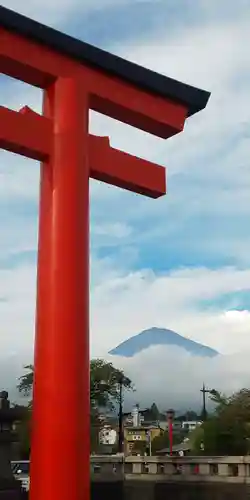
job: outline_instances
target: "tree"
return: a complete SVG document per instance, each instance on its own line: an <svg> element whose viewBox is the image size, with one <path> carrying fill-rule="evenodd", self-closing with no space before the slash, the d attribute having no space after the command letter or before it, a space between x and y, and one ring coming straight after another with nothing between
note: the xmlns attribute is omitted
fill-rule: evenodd
<svg viewBox="0 0 250 500"><path fill-rule="evenodd" d="M216 391L212 391L212 399L216 404L215 414L222 419L227 420L233 420L245 422L250 422L250 389L243 388L239 391L234 393L230 396L226 396Z"/></svg>
<svg viewBox="0 0 250 500"><path fill-rule="evenodd" d="M90 361L90 394L91 406L98 408L113 408L114 403L118 401L119 397L119 384L122 383L122 386L126 389L132 389L132 381L120 370L115 368L112 363L108 363L101 359L96 359ZM33 365L28 365L23 368L28 372L19 378L18 389L24 396L32 396L33 383L34 377L34 369Z"/></svg>
<svg viewBox="0 0 250 500"><path fill-rule="evenodd" d="M133 449L132 452L138 454L144 455L147 451L148 445L146 441L142 441L138 440L139 441L135 441L133 445Z"/></svg>
<svg viewBox="0 0 250 500"><path fill-rule="evenodd" d="M112 363L109 363L101 359L96 359L90 361L90 380L91 426L91 441L92 449L97 449L99 432L101 426L100 417L100 411L110 410L110 411L114 410L115 406L119 399L120 389L120 383L126 391L132 389L132 382L122 371L114 367ZM24 367L27 372L19 378L18 389L20 393L27 397L31 398L29 402L29 408L32 409L32 393L34 376L34 369L33 365L28 365ZM19 431L24 433L27 432L23 428Z"/></svg>
<svg viewBox="0 0 250 500"><path fill-rule="evenodd" d="M163 431L157 436L153 439L151 445L152 452L153 456L155 454L162 449L169 448L170 444L169 438L169 434L168 430L164 431ZM173 445L181 444L183 440L183 436L181 432L174 432L173 435Z"/></svg>
<svg viewBox="0 0 250 500"><path fill-rule="evenodd" d="M94 452L98 448L99 442L99 433L101 425L99 414L101 410L108 410L113 411L120 398L120 386L122 385L123 389L128 390L132 389L132 381L120 370L115 368L112 363L108 363L100 358L95 360L91 360L90 365L90 389L91 417L91 448Z"/></svg>
<svg viewBox="0 0 250 500"><path fill-rule="evenodd" d="M198 415L195 411L191 410L188 410L185 415L185 420L188 421L198 421L200 417Z"/></svg>
<svg viewBox="0 0 250 500"><path fill-rule="evenodd" d="M243 455L247 454L248 448L248 439L250 436L249 430L243 421L239 422L230 419L226 420L219 417L213 417L204 424L204 439L203 437L204 453L207 455Z"/></svg>
<svg viewBox="0 0 250 500"><path fill-rule="evenodd" d="M195 411L191 410L188 410L186 413L175 417L175 420L178 421L182 422L185 421L196 421L200 420L200 415L198 415Z"/></svg>
<svg viewBox="0 0 250 500"><path fill-rule="evenodd" d="M32 395L33 384L34 374L34 368L32 364L24 366L24 370L28 371L27 372L19 378L19 382L17 386L18 389L20 393L27 397Z"/></svg>
<svg viewBox="0 0 250 500"><path fill-rule="evenodd" d="M194 446L197 452L201 447L201 443L203 443L204 451L205 455L245 455L249 450L250 428L250 389L242 389L228 397L214 390L210 393L212 401L216 404L214 415L205 422L202 427L202 432L196 438Z"/></svg>
<svg viewBox="0 0 250 500"><path fill-rule="evenodd" d="M212 389L209 393L210 399L212 402L218 405L217 408L217 412L219 407L220 408L221 408L228 404L228 398L224 395L218 391L214 389Z"/></svg>
<svg viewBox="0 0 250 500"><path fill-rule="evenodd" d="M152 454L155 455L156 455L158 451L162 450L160 449L168 448L170 443L169 442L169 436L168 431L161 431L161 433L152 440L151 446Z"/></svg>
<svg viewBox="0 0 250 500"><path fill-rule="evenodd" d="M162 416L156 404L154 403L153 403L150 408L148 408L144 410L141 412L143 416L145 421L149 422L157 422L166 416Z"/></svg>
<svg viewBox="0 0 250 500"><path fill-rule="evenodd" d="M113 410L115 403L119 402L120 392L120 383L125 390L132 390L132 381L120 370L115 368L112 363L108 363L101 359L96 359L90 361L90 393L91 407L96 408L110 409Z"/></svg>
<svg viewBox="0 0 250 500"><path fill-rule="evenodd" d="M190 449L195 455L199 455L203 453L204 441L204 431L203 426L197 426L194 430L189 433L188 437L189 441Z"/></svg>
<svg viewBox="0 0 250 500"><path fill-rule="evenodd" d="M236 420L250 423L250 389L243 388L226 399L224 403L220 405L217 409L217 413L219 413L223 417L230 418Z"/></svg>
<svg viewBox="0 0 250 500"><path fill-rule="evenodd" d="M15 404L14 403L13 407L19 410L19 414L22 415L20 420L16 423L15 427L15 431L17 435L19 446L20 458L23 460L28 460L30 453L30 422L31 408L28 406L26 406Z"/></svg>
<svg viewBox="0 0 250 500"><path fill-rule="evenodd" d="M160 413L156 404L154 403L153 403L150 409L150 413L151 415L152 421L159 421L160 417Z"/></svg>

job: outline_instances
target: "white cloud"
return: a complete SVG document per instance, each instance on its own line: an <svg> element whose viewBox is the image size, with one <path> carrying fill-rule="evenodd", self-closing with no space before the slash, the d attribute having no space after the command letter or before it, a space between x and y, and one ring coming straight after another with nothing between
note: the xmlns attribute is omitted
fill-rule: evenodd
<svg viewBox="0 0 250 500"><path fill-rule="evenodd" d="M207 107L204 111L188 120L183 134L165 142L104 118L93 116L92 126L95 131L109 133L115 146L166 165L168 178L168 194L166 199L151 203L138 198L123 198L127 204L126 217L132 225L135 220L144 222L148 217L154 229L149 226L138 235L139 244L146 244L150 238L167 245L173 234L177 230L187 238L187 233L195 217L199 217L200 221L209 217L215 233L208 227L209 238L199 239L198 229L195 244L199 246L201 253L210 251L213 256L232 258L240 264L249 264L248 241L247 233L243 229L239 235L238 230L245 222L239 218L250 216L249 191L250 187L249 164L250 145L249 141L250 119L250 112L247 106L250 77L247 48L250 39L248 26L250 17L249 10L242 10L242 16L238 15L237 19L216 19L209 23L189 27L173 36L166 35L144 40L129 47L116 46L116 52L146 66L186 82L211 90L212 94ZM113 218L114 208L118 203L118 191L102 189L100 185L94 185L94 201L100 196L108 214Z"/></svg>
<svg viewBox="0 0 250 500"><path fill-rule="evenodd" d="M240 310L242 311L236 310L229 310L225 312L224 317L226 322L230 324L230 323L234 322L239 323L239 322L243 323L247 320L248 322L250 315L250 311L246 310Z"/></svg>
<svg viewBox="0 0 250 500"><path fill-rule="evenodd" d="M92 343L91 341L93 355L103 355L109 350L127 338L151 326L170 328L187 337L215 348L224 353L231 353L250 348L249 330L250 326L250 315L238 314L238 321L235 314L232 322L229 315L226 322L224 312L213 308L205 309L201 301L211 300L216 301L222 295L236 292L249 288L250 276L250 270L239 270L232 268L226 268L215 271L205 269L185 269L158 276L149 270L141 271L124 275L118 272L109 279L106 275L105 281L100 280L92 292L91 306L92 310L91 321Z"/></svg>
<svg viewBox="0 0 250 500"><path fill-rule="evenodd" d="M170 408L174 408L178 411L183 411L194 408L201 411L202 405L202 399L200 391L204 382L209 389L215 389L228 395L244 387L249 387L249 351L236 355L219 356L215 358L206 358L194 357L179 348L156 346L132 358L112 357L108 358L125 371L134 383L137 392L125 394L125 406L131 407L131 403L140 403L141 409L149 406L154 400L164 412Z"/></svg>
<svg viewBox="0 0 250 500"><path fill-rule="evenodd" d="M250 270L241 271L231 268L211 272L207 269L190 270L186 269L159 276L148 270L133 273L129 273L111 267L111 264L97 267L94 261L94 274L98 271L92 283L91 310L92 354L96 356L103 355L122 341L148 327L153 326L172 328L179 333L213 347L224 353L233 353L250 347L249 331L250 323L250 314L243 313L231 314L226 311L210 310L202 310L200 300L215 299L222 294L232 293L249 288ZM4 300L0 303L2 330L0 348L11 352L15 349L16 353L32 351L35 298L35 266L27 265L7 270L0 270L0 297Z"/></svg>
<svg viewBox="0 0 250 500"><path fill-rule="evenodd" d="M39 0L30 0L27 2L21 4L18 0L3 0L3 6L13 10L19 13L32 18L38 21L52 25L57 25L65 21L68 15L80 9L84 12L91 10L104 8L110 5L114 5L114 0L85 0L84 3L78 0L53 0L53 2L46 0L45 1ZM131 1L129 0L118 0L121 4Z"/></svg>
<svg viewBox="0 0 250 500"><path fill-rule="evenodd" d="M116 46L116 53L149 68L195 86L210 90L212 94L206 110L187 121L184 133L166 142L152 138L152 143L146 134L138 133L133 136L135 130L109 122L112 135L113 143L127 150L148 156L153 159L159 159L169 166L169 173L183 168L202 153L210 152L211 145L215 148L233 132L242 130L242 126L247 127L250 119L249 109L245 106L248 90L248 84L249 78L247 45L250 39L249 32L249 18L246 14L238 22L232 21L219 22L206 25L190 26L186 30L171 36L167 35L144 40L129 47ZM240 92L236 89L240 86Z"/></svg>
<svg viewBox="0 0 250 500"><path fill-rule="evenodd" d="M136 2L140 2L142 0L84 0L84 3L80 0L53 0L52 2L48 0L43 1L41 0L29 0L22 4L17 0L4 0L2 5L17 12L49 25L54 25L56 26L66 21L68 15L79 14L79 11L83 15L91 11L101 10L110 7L126 5L130 5ZM159 0L153 0L156 2Z"/></svg>
<svg viewBox="0 0 250 500"><path fill-rule="evenodd" d="M113 362L126 370L136 384L137 392L133 397L140 400L143 406L153 398L162 405L166 398L166 405L177 404L179 397L187 407L189 400L198 404L199 398L198 391L203 380L210 386L225 391L235 390L248 382L248 359L247 354L250 350L250 312L207 310L199 310L199 299L216 298L218 294L234 292L249 287L250 271L241 271L231 268L212 272L207 269L190 270L186 269L163 276L157 276L151 271L125 274L106 264L93 267L98 274L98 279L92 281L91 310L91 355L108 358L107 351L125 339L147 327L154 326L170 328L185 336L218 349L226 356L215 359L193 358L178 348L152 348L131 359L114 357ZM13 372L8 385L14 388L15 378L20 372L22 365L32 361L35 300L35 269L33 265L13 270L0 270L0 307L1 325L0 350L5 353L7 359L12 358ZM162 384L161 380L166 380L166 384Z"/></svg>
<svg viewBox="0 0 250 500"><path fill-rule="evenodd" d="M95 236L99 236L103 237L107 236L109 240L109 242L112 237L119 239L117 240L128 237L131 233L131 228L128 226L122 223L116 222L118 223L112 224L107 224L109 223L100 226L98 225L94 225L93 229L93 233Z"/></svg>
<svg viewBox="0 0 250 500"><path fill-rule="evenodd" d="M0 344L0 350L5 353L6 357L14 354L25 362L24 356L30 355L33 350L34 319L35 309L36 270L32 265L23 265L18 268L10 269L0 269L0 297L3 299L0 302L1 331Z"/></svg>

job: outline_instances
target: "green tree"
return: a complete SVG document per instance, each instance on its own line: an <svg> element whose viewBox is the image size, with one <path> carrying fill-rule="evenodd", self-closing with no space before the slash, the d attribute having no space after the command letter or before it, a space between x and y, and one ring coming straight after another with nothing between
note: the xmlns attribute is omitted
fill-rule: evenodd
<svg viewBox="0 0 250 500"><path fill-rule="evenodd" d="M161 431L161 433L152 440L151 446L152 454L155 455L162 449L170 447L169 446L169 438L168 431Z"/></svg>
<svg viewBox="0 0 250 500"><path fill-rule="evenodd" d="M204 429L203 445L204 443L204 453L207 455L243 455L247 454L248 448L248 439L250 436L249 430L245 422L242 421L238 422L231 419L226 420L219 417L213 417L206 422L203 427Z"/></svg>
<svg viewBox="0 0 250 500"><path fill-rule="evenodd" d="M24 366L24 370L27 372L19 378L19 382L17 386L18 389L20 393L26 397L28 397L32 396L33 383L34 375L34 368L32 364Z"/></svg>
<svg viewBox="0 0 250 500"><path fill-rule="evenodd" d="M151 417L153 421L159 421L160 417L160 413L158 408L156 404L154 403L153 403L150 409L150 411Z"/></svg>
<svg viewBox="0 0 250 500"><path fill-rule="evenodd" d="M158 451L165 448L169 448L170 443L169 440L169 434L168 430L164 431L163 431L157 436L153 439L151 444L152 454L156 455ZM183 442L183 437L181 432L174 432L173 435L173 445L175 445L179 444Z"/></svg>
<svg viewBox="0 0 250 500"><path fill-rule="evenodd" d="M188 434L189 443L191 452L196 455L198 455L203 454L204 438L204 431L203 426L197 426L195 429Z"/></svg>
<svg viewBox="0 0 250 500"><path fill-rule="evenodd" d="M199 416L196 412L192 410L188 410L185 415L185 420L188 421L198 421L200 417Z"/></svg>
<svg viewBox="0 0 250 500"><path fill-rule="evenodd" d="M229 398L228 398L224 395L218 391L214 389L213 389L209 392L210 400L217 405L217 412L228 404Z"/></svg>
<svg viewBox="0 0 250 500"><path fill-rule="evenodd" d="M135 441L133 445L133 453L144 455L147 451L148 445L147 447L147 442L138 440L139 441Z"/></svg>
<svg viewBox="0 0 250 500"><path fill-rule="evenodd" d="M101 359L96 359L90 361L90 394L91 406L95 408L111 409L114 407L114 403L119 400L119 394L120 382L126 391L127 390L132 389L132 382L122 371L114 367L112 363L109 363ZM23 368L28 372L19 378L18 389L20 393L27 397L32 396L33 383L34 377L34 369L33 365L28 365Z"/></svg>
<svg viewBox="0 0 250 500"><path fill-rule="evenodd" d="M175 420L178 421L196 421L200 419L200 415L198 415L195 411L191 410L188 410L186 413L175 417Z"/></svg>
<svg viewBox="0 0 250 500"><path fill-rule="evenodd" d="M98 448L99 442L98 438L101 425L100 418L100 410L108 410L113 411L120 398L120 388L122 385L122 391L132 389L132 382L124 373L124 372L114 367L112 363L108 363L101 359L96 359L90 361L90 392L91 414L90 413L91 421L91 449L95 452Z"/></svg>
<svg viewBox="0 0 250 500"><path fill-rule="evenodd" d="M91 407L102 409L114 409L114 405L119 401L120 393L120 386L121 384L124 390L132 390L132 382L124 373L124 372L114 367L113 363L108 363L101 359L96 359L90 361L90 393Z"/></svg>
<svg viewBox="0 0 250 500"><path fill-rule="evenodd" d="M250 426L250 389L242 389L228 397L214 390L210 394L211 399L216 405L214 413L202 426L201 430L194 441L193 446L197 453L203 443L204 454L209 455L243 455L249 452Z"/></svg>
<svg viewBox="0 0 250 500"><path fill-rule="evenodd" d="M90 394L91 412L90 416L91 420L91 444L93 451L98 445L98 439L101 422L100 421L100 411L110 410L110 411L114 410L116 403L119 401L120 389L121 384L124 390L132 390L132 382L122 371L114 367L112 363L109 363L101 359L96 359L90 361ZM28 365L24 367L27 372L19 378L18 389L20 393L27 397L31 398L28 406L32 411L32 394L34 375L34 370L33 365ZM29 441L29 426L26 421L25 424L21 424L20 433L28 437L28 443ZM28 415L30 420L31 412L30 411Z"/></svg>

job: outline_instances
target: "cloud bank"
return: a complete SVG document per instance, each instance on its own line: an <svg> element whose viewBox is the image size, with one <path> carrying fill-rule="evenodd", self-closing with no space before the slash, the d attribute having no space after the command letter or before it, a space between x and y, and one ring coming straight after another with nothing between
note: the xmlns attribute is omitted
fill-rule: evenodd
<svg viewBox="0 0 250 500"><path fill-rule="evenodd" d="M244 387L249 387L249 352L231 355L220 355L215 358L203 358L191 356L181 348L154 346L130 359L126 358L110 357L115 365L121 367L134 383L136 391L125 395L124 403L126 407L139 403L141 408L147 407L154 402L164 411L173 408L178 412L194 409L199 412L202 408L202 396L200 390L204 382L207 388L217 390L228 395ZM211 402L207 397L208 408L213 406Z"/></svg>

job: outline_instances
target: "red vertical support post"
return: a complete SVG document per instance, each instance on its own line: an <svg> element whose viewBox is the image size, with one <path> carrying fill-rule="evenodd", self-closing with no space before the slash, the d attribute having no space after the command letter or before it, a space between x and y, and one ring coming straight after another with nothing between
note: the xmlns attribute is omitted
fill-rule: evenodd
<svg viewBox="0 0 250 500"><path fill-rule="evenodd" d="M37 278L37 294L36 317L35 360L35 365L37 365L36 360L41 339L40 331L46 330L46 326L44 322L47 319L48 315L44 315L44 306L46 310L49 300L49 295L50 287L48 286L51 274L51 238L52 216L52 201L53 187L52 164L53 158L49 158L48 161L41 163L40 174L40 191L39 214L39 228ZM54 88L50 86L50 89L44 92L43 107L43 114L48 118L53 119L54 100ZM38 358L39 363L40 358Z"/></svg>
<svg viewBox="0 0 250 500"><path fill-rule="evenodd" d="M32 458L31 474L34 479L32 482L30 496L37 497L33 492L34 486L37 482L41 462L37 452L40 447L41 439L44 439L44 420L39 417L44 414L42 409L46 396L47 391L46 380L43 370L48 358L50 355L50 350L46 333L48 336L50 329L49 321L50 319L50 293L51 289L50 284L52 275L51 270L52 217L53 174L52 170L53 162L52 157L41 164L40 171L40 191L39 214L38 247L37 280L36 321L36 326L34 356L34 360L35 372L33 390L35 397L33 398L32 449ZM43 114L48 118L53 119L54 107L54 88L52 85L48 90L44 91L43 108Z"/></svg>
<svg viewBox="0 0 250 500"><path fill-rule="evenodd" d="M171 457L173 453L173 424L171 419L169 422L169 438L170 452Z"/></svg>
<svg viewBox="0 0 250 500"><path fill-rule="evenodd" d="M173 426L174 410L171 409L167 411L168 426L169 440L169 444L170 456L174 455L173 454Z"/></svg>
<svg viewBox="0 0 250 500"><path fill-rule="evenodd" d="M46 316L44 327L39 329L39 349L36 349L36 359L34 393L33 439L30 500L89 500L89 453L89 297L89 177L88 154L88 105L87 98L78 80L60 78L54 85L54 148L52 162L53 188L51 230L51 252L49 281L47 285L49 299L47 303L41 302L39 309L40 317ZM42 269L39 278L43 280Z"/></svg>

